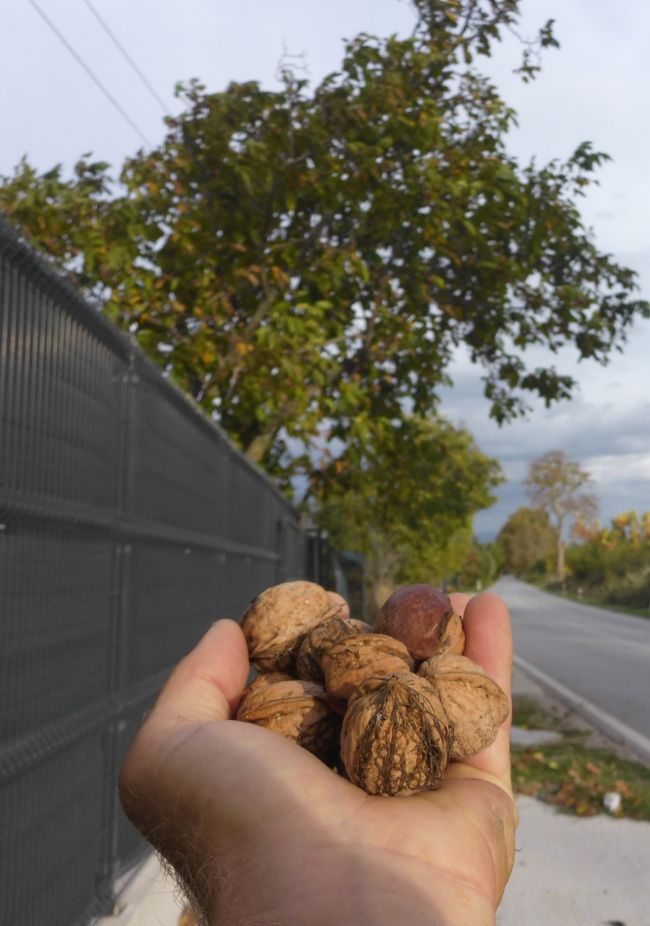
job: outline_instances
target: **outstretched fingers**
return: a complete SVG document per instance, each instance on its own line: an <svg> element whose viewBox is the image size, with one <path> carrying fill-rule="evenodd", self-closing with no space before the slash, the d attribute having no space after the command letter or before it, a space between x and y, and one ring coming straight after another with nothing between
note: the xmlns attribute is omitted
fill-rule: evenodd
<svg viewBox="0 0 650 926"><path fill-rule="evenodd" d="M483 593L464 601L459 600L454 602L456 609L464 608L463 620L466 638L464 654L482 667L501 688L511 703L512 641L511 623L508 609L502 599L491 593ZM501 727L493 744L476 756L463 760L462 766L482 771L507 790L511 791L509 738L511 722L511 712Z"/></svg>

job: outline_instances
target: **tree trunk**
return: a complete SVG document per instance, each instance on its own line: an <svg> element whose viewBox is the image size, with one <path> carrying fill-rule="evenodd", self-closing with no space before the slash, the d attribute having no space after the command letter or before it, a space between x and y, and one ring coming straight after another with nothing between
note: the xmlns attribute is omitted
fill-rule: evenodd
<svg viewBox="0 0 650 926"><path fill-rule="evenodd" d="M374 622L384 602L396 588L396 573L398 565L398 559L393 551L376 550L365 557L365 576L366 594L364 595L365 609L364 619L370 623Z"/></svg>
<svg viewBox="0 0 650 926"><path fill-rule="evenodd" d="M245 457L259 466L262 462L266 454L273 443L279 429L278 424L273 424L272 426L263 431L255 437L245 449Z"/></svg>
<svg viewBox="0 0 650 926"><path fill-rule="evenodd" d="M563 531L563 521L558 519L557 535L556 540L556 576L559 583L563 582L565 577L565 565Z"/></svg>

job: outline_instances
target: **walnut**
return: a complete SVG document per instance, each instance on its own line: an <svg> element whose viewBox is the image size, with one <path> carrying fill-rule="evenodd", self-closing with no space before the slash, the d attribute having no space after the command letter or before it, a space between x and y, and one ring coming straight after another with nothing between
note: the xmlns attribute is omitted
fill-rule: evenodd
<svg viewBox="0 0 650 926"><path fill-rule="evenodd" d="M442 653L429 659L419 667L418 674L429 680L437 692L453 729L454 738L450 758L457 759L469 757L483 750L493 742L501 725L507 718L509 711L509 704L507 696L482 668L467 657Z"/></svg>
<svg viewBox="0 0 650 926"><path fill-rule="evenodd" d="M385 676L402 673L413 668L413 661L404 645L391 637L378 634L358 634L341 640L326 651L322 657L322 667L325 679L325 687L328 695L338 698L349 698L369 676Z"/></svg>
<svg viewBox="0 0 650 926"><path fill-rule="evenodd" d="M336 697L326 692L326 700L331 709L343 718L347 710L348 703L348 699Z"/></svg>
<svg viewBox="0 0 650 926"><path fill-rule="evenodd" d="M350 611L348 603L342 595L334 591L328 590L327 595L330 600L330 604L334 606L333 611L338 616L347 621L350 617Z"/></svg>
<svg viewBox="0 0 650 926"><path fill-rule="evenodd" d="M251 693L269 685L282 681L289 681L293 680L291 676L287 674L279 672L272 672L258 675L249 683L242 693L239 704L239 710L243 702Z"/></svg>
<svg viewBox="0 0 650 926"><path fill-rule="evenodd" d="M411 673L404 673L381 680L372 678L350 699L341 734L341 758L350 780L370 794L407 795L423 790L439 789L448 763L452 734L444 710L436 692L427 681Z"/></svg>
<svg viewBox="0 0 650 926"><path fill-rule="evenodd" d="M323 654L335 644L346 637L353 636L358 633L350 621L335 617L321 623L309 631L302 640L296 656L296 671L298 678L322 683L324 679L321 665Z"/></svg>
<svg viewBox="0 0 650 926"><path fill-rule="evenodd" d="M454 655L461 655L464 649L465 639L462 617L452 609L445 614L438 627L436 654L448 653Z"/></svg>
<svg viewBox="0 0 650 926"><path fill-rule="evenodd" d="M404 643L413 657L417 661L426 659L438 652L447 651L462 654L464 646L464 635L461 617L454 611L447 595L440 590L425 584L416 584L399 588L385 601L378 617L376 628L377 632L390 635Z"/></svg>
<svg viewBox="0 0 650 926"><path fill-rule="evenodd" d="M325 589L314 583L303 581L295 581L280 584L267 589L253 600L244 615L241 624L247 643L250 658L259 672L282 671L292 671L297 650L305 633L338 611L340 604L332 601Z"/></svg>
<svg viewBox="0 0 650 926"><path fill-rule="evenodd" d="M327 704L324 690L314 683L300 680L289 680L258 686L241 702L236 715L237 720L253 723L275 732L291 740L311 752L328 765L334 765L338 757L339 736L341 723L340 718Z"/></svg>
<svg viewBox="0 0 650 926"><path fill-rule="evenodd" d="M374 627L370 624L362 620L350 618L347 621L348 624L354 628L357 632L362 633L374 633Z"/></svg>

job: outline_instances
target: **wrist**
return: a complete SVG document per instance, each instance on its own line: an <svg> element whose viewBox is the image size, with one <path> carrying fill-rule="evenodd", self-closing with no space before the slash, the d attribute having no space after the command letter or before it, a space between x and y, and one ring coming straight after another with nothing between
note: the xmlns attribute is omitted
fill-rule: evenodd
<svg viewBox="0 0 650 926"><path fill-rule="evenodd" d="M496 905L463 877L440 872L416 858L376 850L346 851L339 848L302 852L294 860L289 853L276 851L274 860L268 854L261 866L250 861L237 868L237 877L221 870L214 880L216 886L210 906L209 926L218 926L225 922L238 926L331 926L335 923L339 926L401 926L406 922L416 922L421 926L494 926Z"/></svg>

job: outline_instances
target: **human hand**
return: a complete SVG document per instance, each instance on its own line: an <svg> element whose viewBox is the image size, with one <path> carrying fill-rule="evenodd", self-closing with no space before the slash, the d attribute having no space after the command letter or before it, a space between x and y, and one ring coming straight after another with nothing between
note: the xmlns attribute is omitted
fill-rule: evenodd
<svg viewBox="0 0 650 926"><path fill-rule="evenodd" d="M386 926L410 921L439 926L491 924L513 865L516 813L510 789L509 722L502 727L494 744L476 757L450 764L442 789L404 797L370 797L295 744L257 726L230 720L249 673L246 645L238 624L224 619L213 626L196 647L174 670L126 757L120 777L121 802L132 821L170 863L207 924L237 926L344 926L371 923ZM466 655L478 662L509 696L512 648L509 616L503 601L488 593L473 597L452 595L453 606L465 615Z"/></svg>

